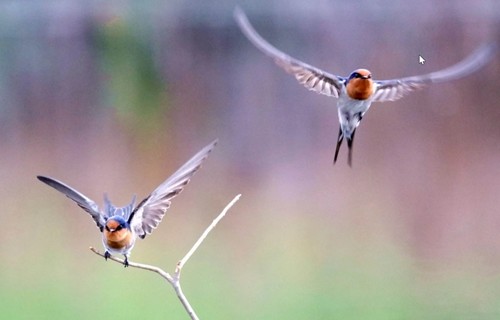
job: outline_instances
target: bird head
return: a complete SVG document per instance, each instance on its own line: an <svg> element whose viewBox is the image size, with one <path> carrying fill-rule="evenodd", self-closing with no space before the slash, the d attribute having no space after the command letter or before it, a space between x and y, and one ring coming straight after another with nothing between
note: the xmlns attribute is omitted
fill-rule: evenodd
<svg viewBox="0 0 500 320"><path fill-rule="evenodd" d="M128 224L126 220L122 217L120 216L113 216L106 221L106 223L105 227L106 231L113 233L113 232L117 232L124 229L128 228Z"/></svg>
<svg viewBox="0 0 500 320"><path fill-rule="evenodd" d="M349 79L349 80L354 79L362 79L367 80L372 78L371 72L369 70L365 69L357 69L350 74Z"/></svg>
<svg viewBox="0 0 500 320"><path fill-rule="evenodd" d="M357 69L351 73L348 80L346 84L346 88L347 94L351 99L360 100L365 100L372 96L374 89L374 83L372 80L371 72L366 69Z"/></svg>

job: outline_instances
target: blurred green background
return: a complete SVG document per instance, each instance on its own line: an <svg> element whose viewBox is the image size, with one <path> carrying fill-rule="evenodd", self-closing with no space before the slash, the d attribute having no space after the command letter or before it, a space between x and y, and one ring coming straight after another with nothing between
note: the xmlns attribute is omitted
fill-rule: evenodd
<svg viewBox="0 0 500 320"><path fill-rule="evenodd" d="M137 243L130 260L156 265L170 272L213 218L238 192L244 195L184 267L182 283L185 293L201 319L500 319L500 65L497 57L484 69L462 80L436 85L394 103L374 104L357 133L352 170L346 163L347 148L343 146L337 166L331 166L338 128L334 99L308 92L243 38L232 17L234 6L240 4L258 31L273 44L293 56L342 76L359 67L369 68L378 80L431 72L457 62L483 43L500 39L500 1L494 0L432 1L344 0L332 1L154 1L4 1L0 2L0 168L2 211L0 218L0 312L2 319L188 319L171 288L158 275L105 262L87 249L91 245L102 250L100 235L92 220L76 204L34 179L39 173L63 180L101 204L104 191L116 205L126 205L134 193L142 199L193 154L216 137L220 144L184 192L175 200L161 226L145 240ZM418 64L419 53L428 61L424 66Z"/></svg>

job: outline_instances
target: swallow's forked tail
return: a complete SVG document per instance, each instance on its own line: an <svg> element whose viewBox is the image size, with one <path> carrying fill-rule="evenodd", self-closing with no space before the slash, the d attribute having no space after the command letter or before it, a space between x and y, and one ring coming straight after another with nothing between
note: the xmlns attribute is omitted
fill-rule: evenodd
<svg viewBox="0 0 500 320"><path fill-rule="evenodd" d="M353 130L355 131L353 131L350 139L347 139L348 151L348 164L351 168L352 166L352 148L355 135L356 129Z"/></svg>
<svg viewBox="0 0 500 320"><path fill-rule="evenodd" d="M339 132L337 142L334 158L333 164L335 164L336 163L339 151L341 145L343 140L343 133L341 128L339 126Z"/></svg>
<svg viewBox="0 0 500 320"><path fill-rule="evenodd" d="M348 147L348 163L351 168L352 166L352 149L356 128L352 133L350 138L346 138ZM334 162L333 163L335 164L337 160L339 151L344 137L344 135L341 128L339 128L339 132L337 142L334 158Z"/></svg>

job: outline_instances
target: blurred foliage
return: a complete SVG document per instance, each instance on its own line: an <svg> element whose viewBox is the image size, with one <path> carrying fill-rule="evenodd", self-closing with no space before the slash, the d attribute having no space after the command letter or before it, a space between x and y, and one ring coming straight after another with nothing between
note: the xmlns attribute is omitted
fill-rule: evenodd
<svg viewBox="0 0 500 320"><path fill-rule="evenodd" d="M101 66L104 71L106 93L108 105L116 107L120 115L127 118L133 117L135 125L139 124L141 127L158 129L161 114L167 111L166 84L163 80L158 66L155 62L151 40L145 36L143 32L138 31L132 23L124 18L115 17L109 21L96 27L93 38Z"/></svg>

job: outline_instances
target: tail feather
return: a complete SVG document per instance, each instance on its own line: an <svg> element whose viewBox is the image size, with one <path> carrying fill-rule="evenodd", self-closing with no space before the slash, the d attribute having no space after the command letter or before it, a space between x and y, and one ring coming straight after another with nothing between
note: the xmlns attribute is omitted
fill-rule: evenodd
<svg viewBox="0 0 500 320"><path fill-rule="evenodd" d="M334 158L334 164L336 163L340 147L342 143L343 139L343 133L341 128L339 128L339 132L337 142Z"/></svg>
<svg viewBox="0 0 500 320"><path fill-rule="evenodd" d="M347 139L348 151L348 164L351 168L352 166L352 151L353 143L355 135L356 129L353 130L355 131L353 131L350 139Z"/></svg>

